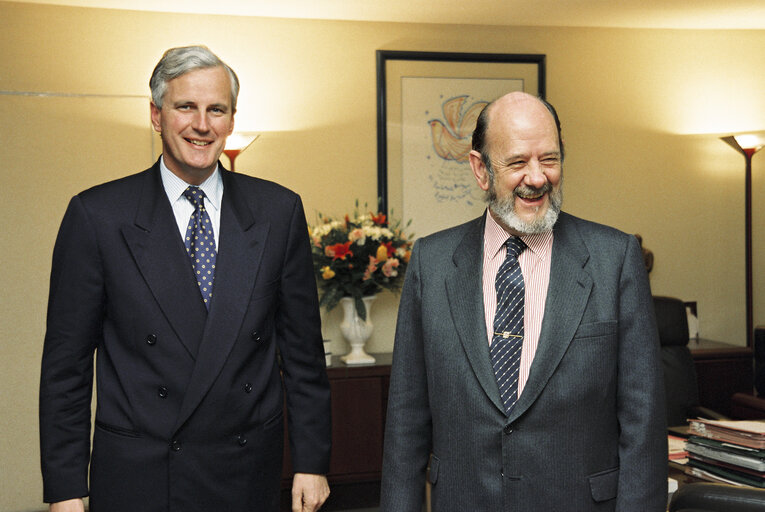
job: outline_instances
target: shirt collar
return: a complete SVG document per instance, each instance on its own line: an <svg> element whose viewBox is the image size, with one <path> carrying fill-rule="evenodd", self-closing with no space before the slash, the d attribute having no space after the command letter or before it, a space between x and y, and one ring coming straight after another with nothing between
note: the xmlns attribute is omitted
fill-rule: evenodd
<svg viewBox="0 0 765 512"><path fill-rule="evenodd" d="M501 250L509 237L513 236L504 229L493 217L487 208L486 215L486 220L484 234L484 246L486 253L493 257ZM545 232L527 235L521 235L521 239L536 257L544 259L552 246L553 234L552 230Z"/></svg>
<svg viewBox="0 0 765 512"><path fill-rule="evenodd" d="M169 170L164 161L164 155L160 160L160 172L163 186L171 204L183 197L183 193L190 184L186 182ZM214 171L199 187L205 193L206 197L205 205L213 208L219 211L223 193L223 185L222 178L218 165Z"/></svg>

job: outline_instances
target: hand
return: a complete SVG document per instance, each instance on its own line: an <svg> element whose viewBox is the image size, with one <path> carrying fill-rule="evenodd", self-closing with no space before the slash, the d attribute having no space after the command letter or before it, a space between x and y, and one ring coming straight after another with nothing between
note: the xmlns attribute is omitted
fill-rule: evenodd
<svg viewBox="0 0 765 512"><path fill-rule="evenodd" d="M326 476L322 475L300 473L296 473L293 478L292 497L292 512L316 512L323 505L330 493Z"/></svg>
<svg viewBox="0 0 765 512"><path fill-rule="evenodd" d="M84 504L82 498L77 498L75 499L67 500L61 502L51 503L49 507L49 512L84 512Z"/></svg>

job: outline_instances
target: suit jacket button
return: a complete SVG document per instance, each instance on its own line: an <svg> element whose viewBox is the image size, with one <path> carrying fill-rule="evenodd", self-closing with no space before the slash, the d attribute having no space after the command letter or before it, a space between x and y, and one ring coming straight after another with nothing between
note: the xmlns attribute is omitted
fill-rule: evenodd
<svg viewBox="0 0 765 512"><path fill-rule="evenodd" d="M177 452L179 452L181 449L181 445L180 441L176 440L173 440L171 444L171 447L172 451Z"/></svg>
<svg viewBox="0 0 765 512"><path fill-rule="evenodd" d="M160 398L167 398L168 394L168 389L164 386L160 386L158 389L158 394Z"/></svg>
<svg viewBox="0 0 765 512"><path fill-rule="evenodd" d="M251 333L251 337L253 340L254 341L258 343L261 342L261 336L259 332L258 331L254 331Z"/></svg>
<svg viewBox="0 0 765 512"><path fill-rule="evenodd" d="M247 444L247 440L245 436L241 434L240 433L237 437L238 444L242 447L243 447Z"/></svg>
<svg viewBox="0 0 765 512"><path fill-rule="evenodd" d="M506 425L503 430L504 434L508 435L512 433L513 431L512 426L510 425Z"/></svg>
<svg viewBox="0 0 765 512"><path fill-rule="evenodd" d="M246 383L244 386L244 391L247 393L251 393L251 392L253 388L251 384L252 383Z"/></svg>
<svg viewBox="0 0 765 512"><path fill-rule="evenodd" d="M157 341L157 336L154 334L148 334L146 338L146 343L151 346L155 345Z"/></svg>

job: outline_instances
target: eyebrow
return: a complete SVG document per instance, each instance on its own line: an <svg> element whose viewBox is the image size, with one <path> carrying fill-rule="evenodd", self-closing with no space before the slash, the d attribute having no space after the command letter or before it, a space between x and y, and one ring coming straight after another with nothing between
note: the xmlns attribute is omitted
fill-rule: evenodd
<svg viewBox="0 0 765 512"><path fill-rule="evenodd" d="M506 165L515 161L520 160L526 160L529 158L529 154L525 153L517 153L500 159L501 163ZM557 150L543 153L539 156L541 158L553 156L560 158L561 152Z"/></svg>
<svg viewBox="0 0 765 512"><path fill-rule="evenodd" d="M179 100L181 101L174 102L172 106L177 107L187 105L192 106L198 106L198 103L192 100ZM207 105L207 109L213 108L217 108L226 111L230 110L229 105L225 104L217 103Z"/></svg>

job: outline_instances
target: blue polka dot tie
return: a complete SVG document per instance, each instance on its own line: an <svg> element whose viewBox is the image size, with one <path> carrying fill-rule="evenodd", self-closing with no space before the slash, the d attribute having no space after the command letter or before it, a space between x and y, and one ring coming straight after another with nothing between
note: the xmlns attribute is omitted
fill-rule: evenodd
<svg viewBox="0 0 765 512"><path fill-rule="evenodd" d="M212 294L216 257L216 251L213 227L211 221L204 204L205 194L199 187L190 186L182 193L193 205L195 209L190 218L185 237L185 244L187 252L190 257L199 288L206 307L209 311Z"/></svg>
<svg viewBox="0 0 765 512"><path fill-rule="evenodd" d="M516 237L510 237L506 242L507 254L497 273L495 284L497 295L497 307L493 325L494 331L490 351L492 363L500 394L507 413L509 414L517 399L519 368L524 335L524 316L525 288L522 274L518 261L518 257L526 247L525 243Z"/></svg>

